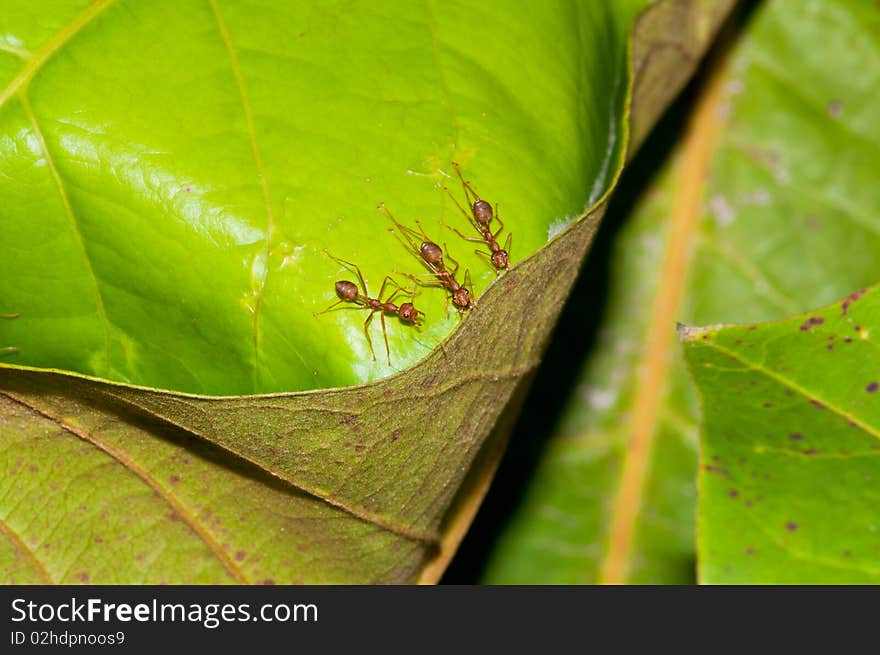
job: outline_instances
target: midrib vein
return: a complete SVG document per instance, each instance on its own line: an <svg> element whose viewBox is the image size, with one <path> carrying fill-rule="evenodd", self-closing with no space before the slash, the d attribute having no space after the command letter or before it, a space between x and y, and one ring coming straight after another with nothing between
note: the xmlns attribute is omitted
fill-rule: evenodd
<svg viewBox="0 0 880 655"><path fill-rule="evenodd" d="M147 404L140 403L132 397L105 391L107 395L143 411L210 443L239 458L252 464L272 477L282 481L294 489L316 499L337 508L358 519L408 539L433 545L440 541L439 535L432 531L424 531L410 528L348 503L341 501L311 485L302 483L277 470L268 468L255 457L217 441L209 435L173 419L158 413Z"/></svg>
<svg viewBox="0 0 880 655"><path fill-rule="evenodd" d="M18 395L7 391L1 391L2 395L50 421L66 432L86 442L105 453L124 467L128 471L138 477L156 493L162 500L166 502L181 519L218 559L237 582L243 584L249 583L242 572L216 540L208 533L179 501L159 484L151 474L125 455L99 439L88 431L68 423L52 415Z"/></svg>
<svg viewBox="0 0 880 655"><path fill-rule="evenodd" d="M265 251L265 271L258 283L254 305L252 326L254 355L253 388L254 392L259 392L259 353L260 341L259 332L260 310L269 272L269 263L270 245L275 226L274 217L266 172L260 149L257 142L252 108L232 38L217 4L216 0L209 0L222 39L229 56L231 68L234 75L243 109L251 149L267 214L267 225Z"/></svg>
<svg viewBox="0 0 880 655"><path fill-rule="evenodd" d="M426 7L428 22L428 26L431 37L432 54L437 72L439 84L441 90L444 98L444 102L450 115L453 126L453 154L454 158L458 147L458 142L460 134L460 125L458 117L453 105L449 87L443 71L439 50L439 42L436 22L433 7L433 0L426 0Z"/></svg>
<svg viewBox="0 0 880 655"><path fill-rule="evenodd" d="M670 232L658 290L647 331L647 342L641 365L638 369L638 384L628 431L629 435L623 460L618 487L612 506L612 515L605 554L599 568L599 581L604 584L625 584L629 578L636 527L643 507L643 496L658 419L666 386L674 343L672 329L683 295L690 261L691 247L699 222L706 179L709 173L723 92L724 70L720 66L710 78L692 117L684 140L675 183L676 194L672 208Z"/></svg>
<svg viewBox="0 0 880 655"><path fill-rule="evenodd" d="M89 23L111 5L113 0L96 0L90 7L57 33L35 52L21 71L0 94L0 107L4 106L8 100L21 90L25 92L29 83L45 63Z"/></svg>
<svg viewBox="0 0 880 655"><path fill-rule="evenodd" d="M38 140L49 170L62 202L69 225L76 242L93 288L96 311L105 333L105 360L104 375L110 378L111 364L111 330L97 278L85 245L83 237L63 182L51 155L49 148L26 94L23 90L19 97L23 108Z"/></svg>

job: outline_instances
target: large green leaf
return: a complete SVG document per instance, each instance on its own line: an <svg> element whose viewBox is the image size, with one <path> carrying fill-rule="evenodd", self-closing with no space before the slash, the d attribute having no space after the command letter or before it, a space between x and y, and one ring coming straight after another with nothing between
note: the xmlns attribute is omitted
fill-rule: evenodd
<svg viewBox="0 0 880 655"><path fill-rule="evenodd" d="M2 302L22 315L2 333L20 349L8 362L68 370L125 382L211 395L287 391L347 385L386 376L424 358L460 320L446 309L442 290L425 290L417 300L429 319L420 331L391 320L387 328L394 364L372 360L362 328L364 312L339 311L316 318L313 314L335 301L334 280L352 275L322 252L358 263L375 295L384 276L395 271L426 272L386 229L392 224L375 210L382 201L404 222L424 219L427 231L469 269L481 293L495 273L438 220L467 227L439 186L457 158L481 192L497 202L514 237L514 262L522 259L607 190L619 160L626 29L642 0L485 6L480 3L255 3L218 0L175 2L80 2L71 7L26 1L5 3L0 32L12 46L0 54L1 203L6 247L0 271Z"/></svg>
<svg viewBox="0 0 880 655"><path fill-rule="evenodd" d="M7 472L2 517L6 578L17 581L411 581L418 577L445 534L455 536L493 469L504 431L492 428L536 363L604 209L601 199L622 165L627 133L627 36L638 2L484 6L473 4L258 6L248 3L100 3L67 8L24 3L4 13L0 118L2 219L9 237L1 275L3 310L21 314L1 324L0 342L18 348L0 371L4 410L0 429ZM498 199L514 238L514 269L487 288L495 274L454 240L450 245L475 275L479 304L437 349L459 318L445 313L443 294L427 290L417 298L430 320L422 332L388 325L395 369L423 360L398 377L357 387L296 393L290 390L352 383L388 374L387 365L371 362L361 330L363 313L311 314L330 303L340 269L321 250L358 262L372 286L393 268L418 271L417 263L397 243L374 208L382 200L405 222L420 216L460 220L435 184L455 156L485 195ZM650 55L685 19L700 16L698 3L664 1L643 20L644 33L633 44L633 121L643 133L689 70ZM591 213L527 258L590 204ZM183 393L229 394L271 390L284 393L221 397ZM52 14L52 20L33 21L34 12ZM455 538L443 542L442 562Z"/></svg>
<svg viewBox="0 0 880 655"><path fill-rule="evenodd" d="M872 128L880 119L875 90L880 72L879 14L870 3L825 1L796 7L780 0L760 4L731 54L707 82L681 147L647 189L613 245L610 296L594 350L589 355L521 508L502 537L490 561L487 579L496 582L688 582L694 580L694 526L699 408L675 344L674 321L701 324L760 321L804 311L880 279L880 214L880 190L871 181L880 169L880 152ZM572 298L589 306L589 295ZM840 74L859 69L859 76Z"/></svg>
<svg viewBox="0 0 880 655"><path fill-rule="evenodd" d="M682 328L688 364L700 393L704 415L700 478L699 551L702 583L880 583L880 542L878 538L877 506L880 498L876 463L880 453L880 359L876 341L880 326L880 287L848 295L830 307L775 323L717 328Z"/></svg>

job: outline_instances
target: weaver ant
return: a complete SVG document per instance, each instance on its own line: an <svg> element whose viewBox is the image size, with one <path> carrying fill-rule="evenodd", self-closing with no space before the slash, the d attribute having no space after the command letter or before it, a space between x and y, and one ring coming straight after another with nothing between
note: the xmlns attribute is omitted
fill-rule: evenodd
<svg viewBox="0 0 880 655"><path fill-rule="evenodd" d="M403 322L415 325L421 325L421 316L425 314L416 309L412 302L405 302L398 306L392 302L400 292L411 293L413 301L415 289L410 292L402 287L390 276L386 276L383 280L378 296L374 298L369 295L365 281L358 266L350 262L335 257L325 250L325 254L356 273L361 287L348 280L340 280L335 283L335 290L340 299L321 312L316 312L315 316L328 312L343 302L353 302L356 306L369 309L370 313L364 323L364 330L371 352L373 361L377 361L369 330L369 326L375 313L379 312L389 367L391 364L390 354L385 321L385 313L397 315ZM396 288L392 292L385 301L381 299L389 282Z"/></svg>
<svg viewBox="0 0 880 655"><path fill-rule="evenodd" d="M5 347L0 347L0 353L13 353L18 351L18 348L14 346L7 346ZM7 319L12 319L16 318L21 314L15 313L10 314L0 314L0 318Z"/></svg>
<svg viewBox="0 0 880 655"><path fill-rule="evenodd" d="M453 303L459 310L467 310L475 306L468 287L472 285L469 271L465 271L464 285L458 283L455 276L459 268L459 263L449 255L448 249L444 243L446 258L455 264L451 271L447 269L444 260L444 253L440 246L430 240L424 232L419 221L415 221L419 228L419 233L399 223L382 202L377 208L388 216L398 229L399 233L394 233L407 248L420 258L436 279L428 281L410 274L402 273L418 284L425 286L440 286L450 291ZM421 239L420 245L417 247L415 242Z"/></svg>
<svg viewBox="0 0 880 655"><path fill-rule="evenodd" d="M509 253L513 235L509 232L503 250L498 243L497 238L505 227L499 216L496 203L494 217L500 225L496 232L492 232L491 223L493 219L493 210L490 203L480 198L471 185L463 178L458 162L451 162L461 182L470 210L470 214L466 211L446 186L442 187L455 204L481 236L481 238L468 237L455 228L448 226L462 238L470 242L483 243L490 249L490 254L480 250L474 250L477 254L489 257L491 263L495 268L497 274L504 270L509 270Z"/></svg>

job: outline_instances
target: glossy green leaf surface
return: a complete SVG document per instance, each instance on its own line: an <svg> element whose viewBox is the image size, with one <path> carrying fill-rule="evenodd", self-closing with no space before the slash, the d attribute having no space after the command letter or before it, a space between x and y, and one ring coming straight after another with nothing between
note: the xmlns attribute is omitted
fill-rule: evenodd
<svg viewBox="0 0 880 655"><path fill-rule="evenodd" d="M495 468L483 454L504 440L494 427L538 361L605 206L601 203L547 244L547 238L601 195L622 167L629 88L632 122L644 132L672 94L656 81L670 74L668 62L651 55L679 23L641 21L646 30L626 49L636 3L550 5L506 15L496 6L490 14L503 38L475 52L463 26L480 12L466 5L412 6L384 14L364 5L285 8L227 3L188 3L164 21L169 5L118 2L75 7L51 31L15 40L8 54L28 63L11 73L1 112L9 122L7 192L17 195L3 221L20 221L25 204L68 259L47 252L31 230L14 229L4 300L19 317L2 321L1 343L16 348L0 371L4 418L0 423L8 492L2 520L7 579L109 582L401 582L417 580L426 563L446 548L450 518L473 491L464 483ZM435 182L454 155L484 195L494 192L514 236L514 268L499 279L476 256L460 258L475 273L479 302L439 349L437 342L460 319L445 315L443 294L423 291L431 324L420 333L388 331L395 366L402 366L400 334L422 341L428 357L394 378L348 388L242 396L195 395L12 364L46 365L167 387L224 393L342 384L388 373L369 363L359 312L311 315L331 302L338 268L320 249L359 262L371 286L389 268L417 265L390 234L374 203L384 201L404 222L435 209L444 220L455 215ZM99 500L105 487L138 502L139 513ZM56 441L90 457L53 459L43 451ZM45 264L31 280L27 256L70 264L54 274ZM52 293L79 309L35 311ZM27 3L10 17L31 30ZM663 1L660 6L693 10L694 3ZM26 359L44 347L53 362ZM313 354L329 368L300 365ZM128 334L144 329L146 347ZM74 535L78 550L56 535ZM48 338L55 325L66 339ZM673 71L681 80L693 66ZM278 358L260 358L276 346ZM116 559L111 543L127 553ZM77 330L64 324L76 314Z"/></svg>
<svg viewBox="0 0 880 655"><path fill-rule="evenodd" d="M653 414L646 468L639 478L640 494L633 504L624 582L683 583L695 581L696 486L699 405L675 342L674 321L703 325L725 322L747 323L783 317L827 303L880 279L878 186L869 182L880 168L880 152L872 126L880 120L880 108L874 91L880 71L880 49L876 35L880 14L870 2L814 2L796 10L790 2L772 1L760 4L743 27L724 66L708 81L722 92L705 111L714 120L687 128L692 147L686 141L643 192L634 211L615 238L612 254L611 285L596 348L583 364L579 386L572 392L523 505L495 549L486 579L495 582L547 582L539 571L549 570L555 582L601 581L620 498L620 481L634 431L634 415L640 391L659 386L661 399ZM674 234L687 189L698 189L701 197L693 224ZM660 378L645 378L658 360L649 358L650 343L659 333L668 361ZM653 312L672 285L684 284L681 298L658 324ZM718 571L731 563L701 550L702 571ZM721 514L701 515L699 535L725 529L713 523ZM724 494L704 497L699 505L708 513L713 502L730 503ZM693 166L703 146L711 151L704 165ZM676 257L682 266L663 269L669 257ZM749 583L749 569L735 579ZM712 574L707 580L734 580ZM859 75L840 74L859 69Z"/></svg>
<svg viewBox="0 0 880 655"><path fill-rule="evenodd" d="M880 455L880 362L876 341L880 326L880 289L875 287L851 294L825 309L768 324L714 328L683 328L682 333L688 364L700 393L704 415L701 459L699 532L700 578L703 583L877 583L880 579L880 542L877 509L880 493L877 476L877 459Z"/></svg>
<svg viewBox="0 0 880 655"><path fill-rule="evenodd" d="M0 58L0 198L5 252L0 270L2 304L22 317L1 327L3 340L19 348L8 363L68 370L131 383L211 395L286 391L341 386L383 377L422 359L460 322L441 289L423 289L416 300L429 317L421 330L388 320L392 367L386 365L378 316L372 333L379 361L373 362L362 326L367 312L347 310L313 316L336 300L333 282L356 277L324 254L323 250L359 265L374 296L386 274L428 272L388 231L391 223L375 210L380 201L410 227L420 218L427 232L470 271L478 294L495 278L494 271L440 221L470 229L439 185L448 183L462 196L449 163L457 159L482 194L496 202L514 238L513 261L520 261L607 190L619 159L626 32L640 1L484 5L466 2L375 3L117 2L14 2L3 5Z"/></svg>

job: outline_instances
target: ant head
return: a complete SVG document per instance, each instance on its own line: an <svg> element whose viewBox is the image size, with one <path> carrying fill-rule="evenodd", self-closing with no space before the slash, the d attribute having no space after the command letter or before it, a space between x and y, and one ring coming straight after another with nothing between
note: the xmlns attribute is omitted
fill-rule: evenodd
<svg viewBox="0 0 880 655"><path fill-rule="evenodd" d="M418 323L420 312L416 309L412 303L405 302L401 304L398 311L398 314L402 321L413 323Z"/></svg>
<svg viewBox="0 0 880 655"><path fill-rule="evenodd" d="M493 215L493 211L491 206L486 200L478 199L473 204L473 213L476 220L481 224L486 225L491 222Z"/></svg>
<svg viewBox="0 0 880 655"><path fill-rule="evenodd" d="M493 265L496 269L509 269L509 256L506 250L499 250L492 253L491 257L491 261Z"/></svg>
<svg viewBox="0 0 880 655"><path fill-rule="evenodd" d="M443 261L443 253L441 248L435 243L428 241L423 241L420 246L420 252L423 259L427 262L439 266Z"/></svg>
<svg viewBox="0 0 880 655"><path fill-rule="evenodd" d="M460 287L453 292L452 297L453 304L460 309L469 309L471 305L470 294L468 290L464 287Z"/></svg>
<svg viewBox="0 0 880 655"><path fill-rule="evenodd" d="M358 294L358 287L352 282L344 280L335 282L335 289L337 294L342 300L351 301L357 298Z"/></svg>

